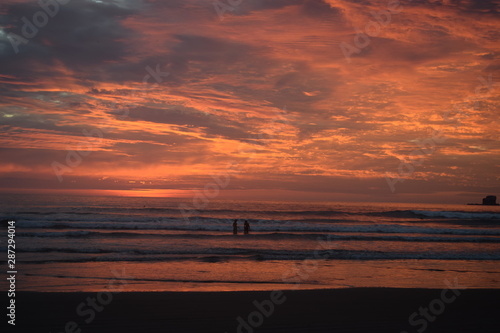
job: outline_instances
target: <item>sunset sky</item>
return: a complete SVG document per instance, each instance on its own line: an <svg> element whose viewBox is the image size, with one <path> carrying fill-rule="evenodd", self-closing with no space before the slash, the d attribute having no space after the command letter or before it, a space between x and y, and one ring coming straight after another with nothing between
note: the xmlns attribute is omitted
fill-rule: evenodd
<svg viewBox="0 0 500 333"><path fill-rule="evenodd" d="M500 195L500 140L498 136L500 95L500 1L496 0L207 0L96 0L48 1L47 14L36 0L3 0L0 9L0 117L1 135L0 187L4 191L189 197L207 187L216 198L227 199L455 202L479 202L486 194Z"/></svg>

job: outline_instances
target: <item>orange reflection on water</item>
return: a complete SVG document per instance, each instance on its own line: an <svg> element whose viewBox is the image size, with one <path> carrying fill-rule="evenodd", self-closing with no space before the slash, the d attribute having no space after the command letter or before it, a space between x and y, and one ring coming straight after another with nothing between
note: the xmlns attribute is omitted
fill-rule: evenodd
<svg viewBox="0 0 500 333"><path fill-rule="evenodd" d="M367 261L347 260L289 261L257 261L245 259L226 261L222 258L212 257L201 261L125 262L90 262L83 265L78 263L35 265L25 265L25 272L30 271L29 275L20 277L19 290L42 291L97 291L115 288L125 291L220 291L310 289L370 287L417 288L445 288L447 281L457 281L468 288L500 288L500 270L496 261L390 260L375 260Z"/></svg>

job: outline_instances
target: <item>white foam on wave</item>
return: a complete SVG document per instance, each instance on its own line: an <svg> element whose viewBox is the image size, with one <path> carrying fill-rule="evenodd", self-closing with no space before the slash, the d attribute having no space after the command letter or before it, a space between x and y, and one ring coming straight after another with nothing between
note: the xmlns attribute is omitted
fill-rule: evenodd
<svg viewBox="0 0 500 333"><path fill-rule="evenodd" d="M401 225L380 223L378 224L354 223L356 222L331 224L325 223L311 223L288 221L264 220L251 221L251 227L254 232L303 232L326 233L368 233L389 234L393 233L447 235L479 235L500 236L500 228L482 228L454 227L446 225L436 227L412 225ZM177 219L166 219L153 222L66 222L18 221L17 227L38 229L39 228L51 228L75 230L75 229L132 230L165 230L188 231L198 232L202 231L211 232L230 232L232 229L231 221L215 219L196 220L186 223L185 221Z"/></svg>
<svg viewBox="0 0 500 333"><path fill-rule="evenodd" d="M455 219L500 219L500 213L494 213L472 212L465 212L443 211L429 211L413 210L413 214L422 215L428 217L439 217Z"/></svg>
<svg viewBox="0 0 500 333"><path fill-rule="evenodd" d="M161 250L113 249L112 251L95 248L63 249L58 248L34 248L23 251L26 255L34 255L29 259L41 263L48 261L79 261L83 262L90 261L168 261L191 260L203 260L207 258L219 257L224 260L239 260L243 259L256 260L302 260L314 258L314 252L301 250L262 250L239 248L215 248L203 251L173 250L169 251ZM500 253L479 252L473 253L444 251L440 252L393 252L357 250L322 250L318 252L322 260L396 260L409 259L420 260L424 259L429 260L500 260ZM47 252L53 252L58 254L47 257Z"/></svg>

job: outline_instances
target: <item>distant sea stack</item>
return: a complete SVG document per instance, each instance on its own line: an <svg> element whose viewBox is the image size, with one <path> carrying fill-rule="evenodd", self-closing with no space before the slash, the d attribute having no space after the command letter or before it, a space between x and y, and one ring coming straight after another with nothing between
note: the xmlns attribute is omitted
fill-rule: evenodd
<svg viewBox="0 0 500 333"><path fill-rule="evenodd" d="M482 199L482 204L467 204L470 205L485 205L492 206L499 205L496 201L497 197L493 195L489 195Z"/></svg>
<svg viewBox="0 0 500 333"><path fill-rule="evenodd" d="M496 196L490 195L483 198L482 203L484 205L498 205L498 203L496 203Z"/></svg>

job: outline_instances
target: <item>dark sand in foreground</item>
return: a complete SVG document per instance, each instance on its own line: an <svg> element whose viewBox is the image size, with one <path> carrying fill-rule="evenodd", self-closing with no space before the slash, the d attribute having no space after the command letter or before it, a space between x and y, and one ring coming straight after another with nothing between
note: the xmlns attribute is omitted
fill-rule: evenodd
<svg viewBox="0 0 500 333"><path fill-rule="evenodd" d="M122 332L298 332L406 332L411 333L423 328L422 317L415 317L420 323L411 327L407 318L421 307L428 307L433 300L441 298L441 289L410 289L356 288L352 289L299 291L284 291L279 300L287 299L284 303L274 306L274 312L268 317L263 316L263 323L257 328L239 326L236 318L240 316L247 321L249 314L256 310L253 300L261 302L271 298L271 292L143 292L126 292L113 295L113 299L88 324L84 321L90 317L88 306L81 308L86 314L80 317L76 312L77 307L89 297L96 297L98 293L49 293L17 292L16 326L11 328L13 332L80 332ZM497 332L500 318L500 290L471 290L461 290L461 295L445 306L444 311L428 324L425 332ZM260 315L254 314L254 323L259 321ZM453 294L449 292L446 297L452 298ZM439 300L433 305L439 307ZM72 321L76 324L66 324Z"/></svg>

